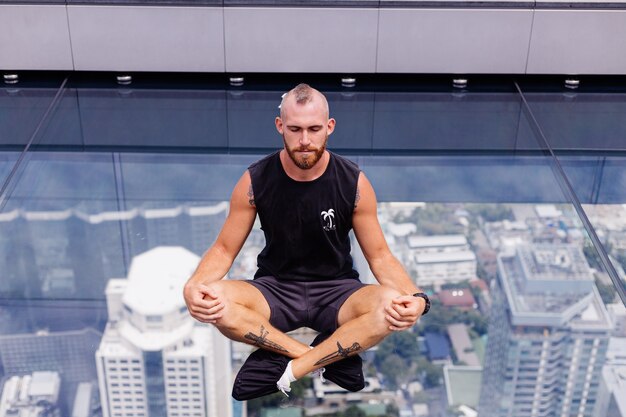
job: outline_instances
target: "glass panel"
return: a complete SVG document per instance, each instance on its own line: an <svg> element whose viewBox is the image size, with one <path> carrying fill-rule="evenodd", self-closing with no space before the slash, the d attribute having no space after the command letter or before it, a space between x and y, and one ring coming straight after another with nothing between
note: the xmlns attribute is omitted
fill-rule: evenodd
<svg viewBox="0 0 626 417"><path fill-rule="evenodd" d="M125 275L119 226L115 221L102 221L101 217L118 210L117 192L111 154L81 153L77 154L37 152L29 154L23 163L3 211L3 220L0 224L3 252L7 254L1 261L7 278L2 280L0 294L14 298L89 298L102 299L107 278Z"/></svg>
<svg viewBox="0 0 626 417"><path fill-rule="evenodd" d="M626 266L626 244L624 240L626 236L626 158L618 156L560 156L559 158L568 177L572 183L580 199L586 214L600 239L621 281L623 289L626 290L626 275L623 270Z"/></svg>
<svg viewBox="0 0 626 417"><path fill-rule="evenodd" d="M114 88L106 89L80 88L70 85L61 99L54 116L49 122L36 144L38 148L55 147L92 147L143 148L168 148L185 149L209 147L224 147L228 145L226 131L226 115L224 91L198 90L157 90L146 88Z"/></svg>
<svg viewBox="0 0 626 417"><path fill-rule="evenodd" d="M593 84L584 91L579 92L563 88L563 92L550 94L533 92L526 92L524 85L522 88L532 111L535 116L552 148L556 150L580 150L584 151L605 150L626 150L626 142L624 138L626 134L626 94L620 93L599 93L589 92L595 88Z"/></svg>
<svg viewBox="0 0 626 417"><path fill-rule="evenodd" d="M626 167L623 156L603 156L612 151L623 151L626 147L626 142L623 138L626 133L626 95L621 92L593 92L602 88L591 81L585 84L585 91L564 91L559 94L550 94L535 92L525 93L531 110L537 119L547 140L555 150L566 174L589 219L602 243L621 282L622 294L626 294L626 281L623 270L626 252L622 249L620 234L626 231L626 226L619 220L624 216L622 204L626 203L625 184L626 186ZM595 152L597 156L589 155L590 151Z"/></svg>
<svg viewBox="0 0 626 417"><path fill-rule="evenodd" d="M19 158L20 154L19 152L13 152L4 150L6 151L0 151L0 184L4 184L4 183L10 174L11 170L14 168L15 164Z"/></svg>
<svg viewBox="0 0 626 417"><path fill-rule="evenodd" d="M529 133L528 119L523 114L521 101L517 93L475 93L459 91L442 93L376 93L375 98L373 148L377 150L399 149L404 150L443 150L456 152L471 151L495 151L536 150L540 149L535 138Z"/></svg>
<svg viewBox="0 0 626 417"><path fill-rule="evenodd" d="M0 189L19 158L19 153L23 150L32 136L37 126L51 103L62 81L56 77L44 81L35 79L28 75L22 75L22 79L17 84L8 84L4 83L0 85Z"/></svg>
<svg viewBox="0 0 626 417"><path fill-rule="evenodd" d="M228 400L234 376L251 351L250 346L228 342L215 328L192 321L182 298L182 286L218 233L227 214L231 190L249 164L282 145L273 125L282 91L244 91L192 88L98 88L75 83L65 92L13 178L0 219L2 278L0 282L0 376L16 391L30 379L58 388L58 398L45 398L61 410L86 409L111 417L161 415L176 417L207 416L239 417L246 406L250 415L284 406L282 394L234 406ZM432 298L432 310L412 330L391 335L379 347L362 353L367 388L352 394L316 379L306 378L288 401L311 416L341 412L347 415L447 415L470 407L485 416L600 415L610 406L611 394L601 393L602 366L612 357L611 324L622 313L604 304L615 304L615 294L570 200L518 96L509 92L334 92L327 95L339 128L328 144L359 164L377 190L379 219L389 246L411 276ZM256 257L265 244L262 229L256 224L230 271L229 279L248 279L256 272ZM364 282L376 282L365 257L352 236L353 260ZM611 202L609 188L581 176L597 201ZM316 335L305 328L294 335L309 343ZM30 407L47 406L34 400Z"/></svg>

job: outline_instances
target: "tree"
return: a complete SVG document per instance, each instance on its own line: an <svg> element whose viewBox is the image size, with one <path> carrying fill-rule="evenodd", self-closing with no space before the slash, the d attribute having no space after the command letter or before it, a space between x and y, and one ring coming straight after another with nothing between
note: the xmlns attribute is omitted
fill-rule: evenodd
<svg viewBox="0 0 626 417"><path fill-rule="evenodd" d="M367 417L367 415L365 411L358 407L354 405L352 405L346 409L343 413L344 417Z"/></svg>
<svg viewBox="0 0 626 417"><path fill-rule="evenodd" d="M247 401L247 411L249 416L255 416L260 415L260 410L263 408L267 408L278 407L285 402L286 398L284 394L280 392L277 392L272 394ZM297 381L296 381L291 384L291 390L289 394L289 403L295 403L301 402L303 401L306 389L312 387L312 379L307 376Z"/></svg>
<svg viewBox="0 0 626 417"><path fill-rule="evenodd" d="M424 375L424 384L427 388L440 386L441 381L442 376L443 378L443 371L441 366L434 365L424 357L420 357L420 358L417 362L418 371Z"/></svg>
<svg viewBox="0 0 626 417"><path fill-rule="evenodd" d="M615 299L616 294L616 290L612 284L605 284L601 282L597 277L595 281L596 286L604 303L604 304L608 304L612 303Z"/></svg>
<svg viewBox="0 0 626 417"><path fill-rule="evenodd" d="M377 366L381 364L387 356L394 354L403 359L406 366L410 365L419 355L419 348L415 334L409 330L404 332L397 332L393 333L378 345L374 361Z"/></svg>
<svg viewBox="0 0 626 417"><path fill-rule="evenodd" d="M385 358L379 367L379 371L382 373L385 378L386 384L392 389L397 389L399 383L399 379L405 379L408 369L405 362L402 358L395 354L391 354Z"/></svg>
<svg viewBox="0 0 626 417"><path fill-rule="evenodd" d="M493 204L485 205L480 204L472 207L468 207L469 211L473 214L482 217L485 221L489 222L493 222L505 220L514 220L514 216L512 210L508 207L504 205L497 204Z"/></svg>
<svg viewBox="0 0 626 417"><path fill-rule="evenodd" d="M583 247L583 252L588 263L590 267L595 269L599 271L603 271L600 258L594 246L590 241L586 241Z"/></svg>

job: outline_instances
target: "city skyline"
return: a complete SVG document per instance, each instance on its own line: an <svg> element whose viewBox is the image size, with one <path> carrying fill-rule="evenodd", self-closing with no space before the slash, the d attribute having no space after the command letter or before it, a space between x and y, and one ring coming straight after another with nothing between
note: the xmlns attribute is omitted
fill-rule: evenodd
<svg viewBox="0 0 626 417"><path fill-rule="evenodd" d="M575 221L575 216L569 211L567 206L523 205L491 205L486 207L469 204L456 204L442 205L418 203L380 203L379 214L386 238L394 253L404 262L412 276L419 281L419 255L425 253L446 255L440 259L444 266L444 280L438 283L432 282L429 287L437 303L442 303L455 311L461 307L452 307L458 302L454 299L460 291L446 293L446 288L464 286L473 279L480 277L488 283L490 282L489 273L485 268L489 266L488 248L497 252L498 269L506 257L511 257L516 250L534 242L545 245L547 252L558 247L557 256L550 257L544 254L543 259L561 259L562 263L552 267L552 270L563 269L568 262L562 260L564 256L579 260L583 259L587 262L588 253L583 253L585 239L581 224ZM125 223L128 230L139 230L135 225L137 217L142 219L143 236L148 243L143 244L146 251L133 258L133 263L151 251L166 249L164 248L154 249L164 243L173 242L182 242L187 248L200 246L199 242L208 240L215 234L223 220L225 202L215 202L215 203L197 207L193 210L191 205L162 205L158 208L136 209L132 211L121 212L93 213L79 220L89 227L98 227L107 222L118 223ZM139 333L128 332L130 328L150 324L145 321L138 321L133 315L139 313L131 308L131 313L124 306L122 293L127 289L124 283L127 279L113 276L107 280L102 295L108 292L107 297L108 310L106 328L100 329L104 334L99 344L105 347L110 334L112 340L126 339L134 348L124 351L129 354L126 360L152 364L152 371L148 372L148 368L140 364L138 375L148 381L155 380L154 371L156 365L167 368L167 360L174 360L169 364L173 370L172 377L177 378L181 375L177 368L190 369L188 364L179 363L174 359L166 359L162 366L159 358L149 354L140 354L142 343L137 338ZM473 325L462 327L457 326L455 320L441 328L443 336L464 347L454 346L458 353L449 360L457 367L450 383L458 384L465 361L461 361L465 348L480 353L480 345L486 343L474 334L478 328ZM229 273L230 278L240 279L253 274L256 268L256 256L264 244L262 233L257 224ZM23 212L1 219L5 225L15 222L34 221L32 222L75 223L80 218L75 211L53 212L41 213L31 216ZM481 311L480 315L490 320L490 325L494 325L506 315L490 313L490 297L494 296L483 283L476 287L466 287L476 298L469 307L470 311ZM0 358L4 362L8 361L15 364L12 368L5 365L3 375L46 369L33 369L17 366L26 360L19 356L21 349L8 350L2 347L2 337L0 337ZM466 277L453 275L455 270L445 266L445 262L456 261L447 255L466 251L474 255L468 268L472 272ZM576 274L572 274L567 286L577 286L581 292L588 291L602 274L602 270L582 268L582 275L589 274L586 279L575 279ZM61 372L62 386L67 382L72 382L72 390L77 389L78 385L87 381L94 383L93 370L95 366L95 356L91 356L92 364L91 377L87 371L82 378L67 379L68 373ZM30 355L39 355L40 368L46 364L59 363L54 357L59 354L66 355L72 347L51 349L48 359L36 350ZM127 400L131 401L133 407L142 403L137 398L147 398L148 385L144 384L140 387L133 387ZM474 224L476 216L485 216L489 214L480 210L504 212L501 219L485 222L477 228ZM363 271L368 265L359 250L355 239L353 239L353 257L358 270ZM27 343L29 336L33 340L47 340L40 338L46 335L40 331L46 320L38 319L32 322L39 336L26 334L18 337L26 338L23 343ZM206 227L192 236L186 232L191 217L198 219ZM107 369L113 368L122 369L122 363L108 363L99 361L100 375L105 375ZM528 289L535 285L554 285L553 291L563 288L558 282L550 284L549 280L543 279L543 284L529 281ZM242 357L235 357L235 352L245 358L246 350L236 349L232 353L233 366L237 366ZM86 334L94 340L101 336L97 327L84 333L78 332L79 335ZM73 340L62 334L56 335L55 330L47 333L48 338L55 337L59 340ZM361 272L361 278L367 282L372 282L374 278L369 271ZM425 220L424 216L431 211L439 213L440 219ZM195 253L192 261L187 261L187 271L191 270L197 262L199 254ZM593 367L592 381L594 385L599 383L598 367ZM443 230L436 229L441 234L431 233L435 224L430 222L436 222L445 226ZM592 346L598 353L604 349L604 341ZM380 385L385 393L390 381L380 382L377 378L376 383ZM74 394L65 394L66 408L71 408L70 399ZM206 339L205 343L213 344L222 337L217 334L217 339ZM94 355L96 347L93 340L84 352L91 348ZM483 383L489 383L489 379L487 369L484 373ZM77 227L64 228L65 233L73 233ZM73 239L73 236L60 236L61 242ZM432 388L422 389L410 392L434 392ZM411 401L403 405L408 409L417 404ZM41 291L44 284L41 280L30 283L39 285ZM490 360L488 353L491 349L487 343L487 353L484 360ZM599 294L594 293L593 299L602 304L602 300L598 301ZM440 292L448 297L439 299L436 295ZM430 328L434 325L425 321L422 325ZM123 267L129 269L129 278L133 268L131 262L129 267ZM108 397L102 405L111 406ZM120 390L120 402L125 398L122 390ZM428 401L431 409L437 405L432 401ZM181 395L179 391L172 391L172 396ZM55 252L40 252L37 256L47 253L55 255ZM151 268L147 275L158 273ZM147 312L142 312L140 316L152 316ZM478 359L482 365L482 354L478 354ZM138 364L129 362L129 369ZM160 352L152 348L145 352ZM580 374L573 379L587 377ZM613 239L617 239L618 234L612 233ZM180 379L175 379L175 384L182 383ZM594 386L595 391L590 395L595 395L598 386ZM225 388L230 388L230 377L228 377L229 382ZM159 261L147 262L158 265ZM597 363L603 362L598 355ZM470 359L475 368L475 359ZM381 393L378 398L387 398ZM181 309L178 314L185 315ZM13 341L17 335L11 335ZM583 347L585 342L582 338L581 342ZM180 328L188 328L187 324ZM116 417L113 413L108 417ZM104 384L101 377L100 385ZM118 307L112 307L116 302ZM77 370L78 375L83 371ZM472 402L474 398L466 400ZM100 358L104 361L105 355ZM148 404L143 401L144 407ZM139 412L138 408L132 410ZM189 213L195 213L194 217ZM185 305L179 305L180 309ZM163 407L164 413L167 408ZM505 346L503 352L507 351ZM101 388L100 391L107 392Z"/></svg>

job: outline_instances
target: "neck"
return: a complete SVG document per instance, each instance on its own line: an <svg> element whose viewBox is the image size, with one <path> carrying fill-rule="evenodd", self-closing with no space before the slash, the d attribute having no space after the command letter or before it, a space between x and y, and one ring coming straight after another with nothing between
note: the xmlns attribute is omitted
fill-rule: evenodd
<svg viewBox="0 0 626 417"><path fill-rule="evenodd" d="M300 169L291 159L284 148L280 153L280 160L285 173L291 178L296 181L312 181L320 177L325 172L330 160L330 153L326 150L318 162L310 169Z"/></svg>

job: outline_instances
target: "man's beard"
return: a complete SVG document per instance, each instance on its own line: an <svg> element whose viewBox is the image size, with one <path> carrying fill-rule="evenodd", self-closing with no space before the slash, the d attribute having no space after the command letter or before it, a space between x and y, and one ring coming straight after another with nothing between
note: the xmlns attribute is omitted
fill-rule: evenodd
<svg viewBox="0 0 626 417"><path fill-rule="evenodd" d="M324 142L320 148L308 147L295 147L290 149L287 145L286 141L283 136L284 145L287 152L291 160L301 169L307 170L312 168L321 158L325 152L328 136L326 136ZM299 154L298 151L302 152L307 151L313 152L312 154L306 155Z"/></svg>

